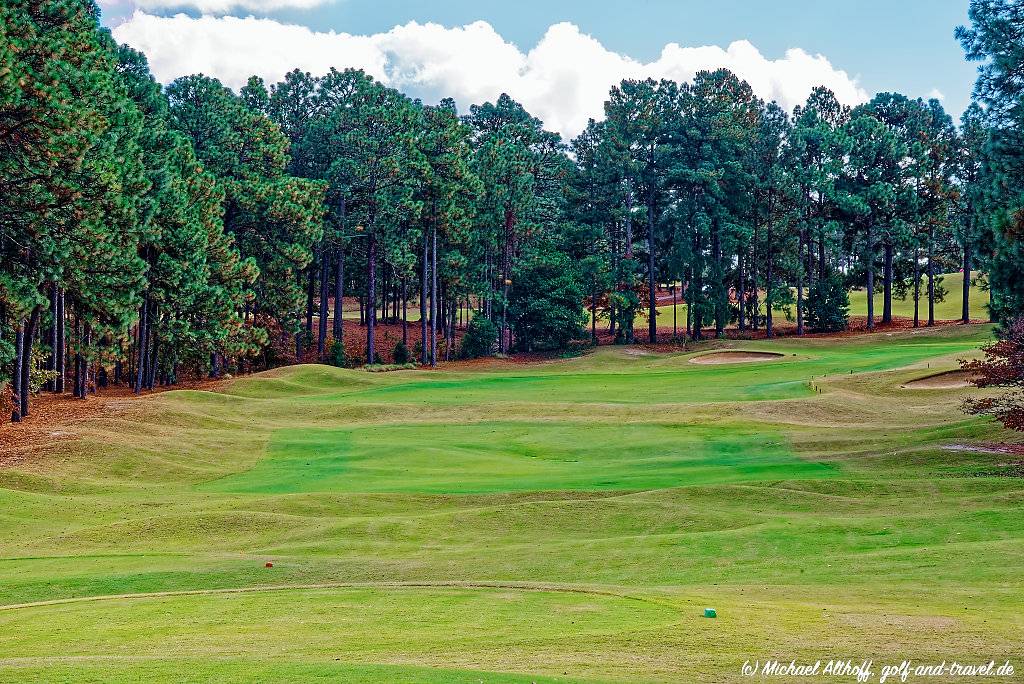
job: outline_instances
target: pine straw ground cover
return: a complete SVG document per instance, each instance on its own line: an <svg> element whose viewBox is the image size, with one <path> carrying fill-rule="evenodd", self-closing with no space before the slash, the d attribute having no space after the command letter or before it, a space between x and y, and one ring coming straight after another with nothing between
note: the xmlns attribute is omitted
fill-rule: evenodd
<svg viewBox="0 0 1024 684"><path fill-rule="evenodd" d="M846 338L713 343L681 354L607 347L580 358L525 364L498 362L436 372L370 373L311 365L282 369L200 390L173 391L116 403L66 426L46 426L68 434L0 466L0 676L5 681L348 681L365 682L740 681L745 659L1009 660L1024 669L1024 484L1008 455L989 446L1010 436L957 409L967 390L904 389L911 380L954 368L990 335L988 326L971 326ZM689 364L692 354L721 348L782 352L785 357L762 364ZM701 618L703 607L715 607L718 619Z"/></svg>

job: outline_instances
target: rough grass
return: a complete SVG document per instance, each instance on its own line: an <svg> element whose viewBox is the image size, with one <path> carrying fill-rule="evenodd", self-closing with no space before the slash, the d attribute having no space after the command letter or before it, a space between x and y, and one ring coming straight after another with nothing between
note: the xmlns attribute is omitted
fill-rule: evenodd
<svg viewBox="0 0 1024 684"><path fill-rule="evenodd" d="M570 360L467 371L382 373L304 366L237 380L222 392L171 392L121 404L67 430L72 438L0 472L0 673L5 681L353 681L360 682L743 681L739 668L745 659L876 658L876 662L1009 659L1023 665L1024 488L1006 454L943 448L1006 437L988 423L959 413L966 390L908 392L902 384L955 367L991 334L983 326L865 337L744 343L742 349L785 353L773 363L702 366L688 363L693 354L731 346L712 343L685 353L634 355L615 347ZM716 607L719 619L702 619L703 607Z"/></svg>

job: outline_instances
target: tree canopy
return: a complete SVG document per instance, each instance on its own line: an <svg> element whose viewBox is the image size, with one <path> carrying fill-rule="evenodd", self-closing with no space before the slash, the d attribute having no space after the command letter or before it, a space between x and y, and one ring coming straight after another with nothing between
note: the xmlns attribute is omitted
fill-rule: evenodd
<svg viewBox="0 0 1024 684"><path fill-rule="evenodd" d="M592 121L575 140L564 141L507 94L459 111L451 99L425 105L355 69L338 68L319 75L294 69L274 84L253 76L237 93L202 73L159 85L142 55L117 43L99 26L96 5L81 0L9 1L0 10L0 368L18 419L29 410L33 369L57 392L71 374L73 392L81 398L110 381L131 384L137 392L187 376L218 375L299 361L378 362L412 355L425 365L457 357L462 333L475 320L469 353L561 350L576 340L634 342L634 321L646 319L646 342L666 340L665 302L674 302L671 339L778 332L780 314L793 319L795 334L847 327L849 292L868 298L867 327L893 322L893 297L914 297L914 326L935 324L935 303L945 295L941 273L963 269L965 294L975 282L989 289L994 317L1009 322L1023 307L1021 148L1020 3L1009 0L972 1L972 26L957 31L970 59L982 60L977 99L957 127L939 103L885 92L850 110L822 86L791 112L757 97L750 85L726 69L699 72L689 81L624 80L609 91L602 121ZM881 289L882 315L874 311L874 290Z"/></svg>

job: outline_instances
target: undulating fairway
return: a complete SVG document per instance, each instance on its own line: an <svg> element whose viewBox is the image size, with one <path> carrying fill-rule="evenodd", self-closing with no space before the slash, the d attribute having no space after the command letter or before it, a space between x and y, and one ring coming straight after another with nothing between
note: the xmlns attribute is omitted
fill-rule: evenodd
<svg viewBox="0 0 1024 684"><path fill-rule="evenodd" d="M219 391L175 391L130 401L108 401L101 415L60 428L63 439L0 469L0 676L5 681L196 681L635 682L744 681L739 668L746 659L874 658L876 662L1007 659L1024 668L1024 482L1013 456L980 448L985 441L1007 437L986 420L965 417L958 407L967 390L906 390L905 382L951 368L990 336L989 327L976 326L878 336L733 344L785 354L774 361L712 365L689 362L715 346L671 354L607 347L583 357L535 363L377 374L319 366L292 367L229 383ZM702 618L705 606L717 609L717 619Z"/></svg>

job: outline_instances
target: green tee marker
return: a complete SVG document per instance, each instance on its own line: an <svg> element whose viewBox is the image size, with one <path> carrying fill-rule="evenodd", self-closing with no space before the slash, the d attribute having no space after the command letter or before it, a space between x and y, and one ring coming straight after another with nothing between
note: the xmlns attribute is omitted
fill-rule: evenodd
<svg viewBox="0 0 1024 684"><path fill-rule="evenodd" d="M712 608L704 608L704 618L716 618L717 616L716 610Z"/></svg>

